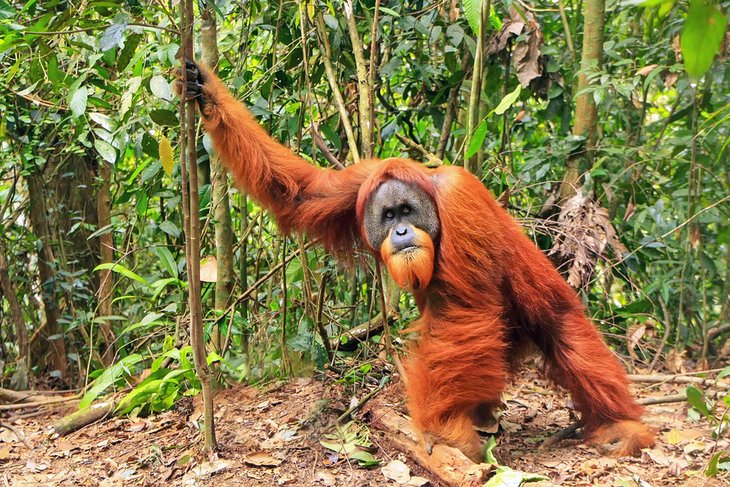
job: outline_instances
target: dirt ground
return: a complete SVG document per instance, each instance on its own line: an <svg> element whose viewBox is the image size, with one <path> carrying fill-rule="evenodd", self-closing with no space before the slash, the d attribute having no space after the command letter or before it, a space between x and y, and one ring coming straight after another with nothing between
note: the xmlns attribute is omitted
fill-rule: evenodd
<svg viewBox="0 0 730 487"><path fill-rule="evenodd" d="M0 428L0 484L14 486L40 485L109 486L125 485L314 486L442 485L429 472L402 453L389 446L387 435L369 426L367 414L358 416L359 436L368 438L372 446L367 449L381 465L363 469L357 462L320 444L335 432L335 419L350 406L354 387L327 380L301 379L265 388L237 387L219 392L216 397L217 437L221 448L215 459L207 459L200 453L202 440L198 430L201 408L199 399L181 402L175 410L147 418L109 418L62 438L53 436L50 427L54 420L73 410L70 406L33 416L22 410L0 415L0 420L22 431L34 449L30 450L8 429ZM565 440L552 451L537 451L540 442L571 422L566 396L554 391L533 372L527 372L507 390L496 454L501 463L517 470L545 475L551 480L527 485L683 486L730 485L728 472L709 480L701 473L715 450L730 449L729 439L713 440L708 422L687 420L687 406L685 402L647 406L646 421L659 429L657 446L636 459L607 457L576 440ZM683 385L664 384L637 388L637 397L659 397L682 392ZM372 401L385 401L403 408L398 386L381 391ZM358 401L366 392L359 388Z"/></svg>

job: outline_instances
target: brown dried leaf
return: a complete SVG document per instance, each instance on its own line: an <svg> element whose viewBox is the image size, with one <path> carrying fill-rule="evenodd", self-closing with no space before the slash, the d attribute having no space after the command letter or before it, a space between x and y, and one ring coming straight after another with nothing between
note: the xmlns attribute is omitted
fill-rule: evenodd
<svg viewBox="0 0 730 487"><path fill-rule="evenodd" d="M542 75L542 67L540 61L541 54L540 50L543 43L543 36L541 28L532 12L524 11L527 19L527 40L516 44L513 53L513 63L517 77L523 88L527 88L532 80L538 78ZM514 22L522 18L512 6L510 9L510 16Z"/></svg>
<svg viewBox="0 0 730 487"><path fill-rule="evenodd" d="M200 280L204 282L217 282L217 261L215 256L209 256L204 258L200 265Z"/></svg>
<svg viewBox="0 0 730 487"><path fill-rule="evenodd" d="M658 65L656 64L652 64L641 68L635 73L635 75L640 76L646 76L652 72Z"/></svg>
<svg viewBox="0 0 730 487"><path fill-rule="evenodd" d="M11 449L12 451L12 446L10 445L6 445L0 448L0 460L6 460L12 457Z"/></svg>
<svg viewBox="0 0 730 487"><path fill-rule="evenodd" d="M635 349L638 345L645 333L646 329L646 325L642 324L637 324L632 326L627 330L628 346L628 351L630 355L633 359L638 359L638 355L636 354Z"/></svg>
<svg viewBox="0 0 730 487"><path fill-rule="evenodd" d="M281 460L273 457L270 453L263 451L259 451L248 454L244 456L244 462L250 465L259 466L275 467L281 464Z"/></svg>

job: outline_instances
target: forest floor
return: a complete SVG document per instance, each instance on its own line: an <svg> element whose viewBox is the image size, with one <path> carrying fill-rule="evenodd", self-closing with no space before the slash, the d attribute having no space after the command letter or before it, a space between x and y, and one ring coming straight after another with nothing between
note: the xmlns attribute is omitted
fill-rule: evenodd
<svg viewBox="0 0 730 487"><path fill-rule="evenodd" d="M0 419L21 431L34 448L30 451L9 429L0 429L0 485L20 486L33 485L115 486L120 485L311 486L442 485L431 473L389 444L388 435L369 425L367 411L349 429L345 443L357 440L372 446L367 449L381 464L365 469L356 461L323 446L320 441L338 444L334 422L349 406L354 387L328 380L301 379L260 389L240 386L218 392L215 401L217 435L221 450L212 461L201 454L202 440L197 428L202 408L199 398L182 402L172 411L144 418L108 418L64 437L53 437L50 425L73 408L59 409L26 418L4 414ZM704 421L688 421L686 402L653 405L646 408L646 421L659 429L657 446L637 458L614 458L601 455L598 451L575 440L566 440L550 451L537 451L544 439L572 422L565 394L557 393L533 371L523 371L505 394L506 408L500 419L502 429L495 452L500 463L514 469L546 476L549 480L526 485L685 486L730 485L728 472L709 480L702 473L714 451L730 448L728 439L712 440L710 426ZM666 396L684 391L682 385L664 384L637 388L637 397ZM404 407L399 386L383 389L372 401Z"/></svg>

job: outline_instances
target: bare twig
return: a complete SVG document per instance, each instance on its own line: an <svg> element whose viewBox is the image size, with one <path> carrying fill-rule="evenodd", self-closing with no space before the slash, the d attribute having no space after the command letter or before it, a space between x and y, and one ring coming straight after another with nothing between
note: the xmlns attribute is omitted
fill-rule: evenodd
<svg viewBox="0 0 730 487"><path fill-rule="evenodd" d="M664 396L644 398L637 400L637 403L644 406L671 403L678 402L682 402L687 400L687 396L684 392L679 394Z"/></svg>
<svg viewBox="0 0 730 487"><path fill-rule="evenodd" d="M8 423L0 422L0 428L5 428L12 432L28 449L33 450L33 446L21 431Z"/></svg>
<svg viewBox="0 0 730 487"><path fill-rule="evenodd" d="M80 400L80 396L73 396L69 397L55 398L50 398L45 400L39 401L29 402L13 404L6 404L0 405L0 411L5 410L13 410L20 409L58 404L71 402L75 400Z"/></svg>
<svg viewBox="0 0 730 487"><path fill-rule="evenodd" d="M389 377L385 377L378 386L367 394L356 404L352 406L337 418L337 424L340 424L344 422L349 419L351 415L360 409L366 403L378 393L387 385L389 381Z"/></svg>
<svg viewBox="0 0 730 487"><path fill-rule="evenodd" d="M207 365L205 340L203 328L200 271L200 238L199 193L197 169L196 132L196 102L193 98L187 99L185 75L186 77L185 61L194 59L193 38L193 28L194 20L192 0L184 0L180 2L182 62L181 72L183 76L182 93L180 100L181 159L182 192L185 233L185 242L188 282L188 299L190 318L190 334L195 370L201 384L204 415L204 447L207 454L217 450L213 411L213 394L210 370Z"/></svg>
<svg viewBox="0 0 730 487"><path fill-rule="evenodd" d="M470 61L471 57L468 48L464 47L464 52L462 56L460 69L463 74L462 78L453 85L450 89L445 113L436 153L437 159L443 159L446 151L447 144L451 137L452 125L457 113L459 105L459 96L463 81L466 77L470 68Z"/></svg>
<svg viewBox="0 0 730 487"><path fill-rule="evenodd" d="M334 155L327 146L321 136L319 132L317 124L313 123L311 127L311 134L316 146L317 146L328 161L334 166L342 170L345 167Z"/></svg>
<svg viewBox="0 0 730 487"><path fill-rule="evenodd" d="M730 384L719 382L713 379L709 379L698 377L692 377L681 375L676 375L654 374L650 375L630 374L629 378L632 382L653 383L697 384L722 389L730 390Z"/></svg>
<svg viewBox="0 0 730 487"><path fill-rule="evenodd" d="M664 325L665 329L661 344L657 350L649 368L650 373L655 367L659 359L662 355L667 342L671 334L671 318L665 302L663 298L659 296L659 301L663 311L664 317Z"/></svg>
<svg viewBox="0 0 730 487"><path fill-rule="evenodd" d="M318 38L321 39L320 51L324 50L324 54L321 58L324 64L326 74L332 93L334 101L340 114L340 118L344 128L347 138L349 149L355 163L360 162L360 157L358 147L347 108L340 90L336 75L332 65L332 55L327 32L321 11L318 14L316 21L319 34Z"/></svg>
<svg viewBox="0 0 730 487"><path fill-rule="evenodd" d="M326 286L328 278L328 274L324 273L321 279L318 298L316 316L316 324L327 355L328 363L332 365L333 359L331 345L325 328L322 319L324 303L326 291Z"/></svg>
<svg viewBox="0 0 730 487"><path fill-rule="evenodd" d="M556 433L552 435L541 444L538 449L539 451L546 450L556 445L561 441L573 435L583 424L579 421L573 423L567 427L562 429Z"/></svg>

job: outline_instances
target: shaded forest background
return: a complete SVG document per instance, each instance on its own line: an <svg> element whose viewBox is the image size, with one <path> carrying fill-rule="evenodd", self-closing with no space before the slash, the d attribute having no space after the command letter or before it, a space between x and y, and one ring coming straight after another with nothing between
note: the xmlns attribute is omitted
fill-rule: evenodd
<svg viewBox="0 0 730 487"><path fill-rule="evenodd" d="M562 0L537 2L311 1L201 3L195 28L198 57L212 66L273 136L318 165L338 167L371 157L410 157L432 165L459 163L477 175L521 223L584 297L591 316L633 372L682 372L721 368L730 356L730 178L727 167L730 138L730 43L726 30L729 2ZM7 389L52 388L78 390L84 407L107 392L123 391L119 413L166 411L180 398L200 392L189 345L179 149L178 101L171 88L180 40L176 6L165 2L54 1L0 2L0 146L0 386ZM275 378L328 373L356 387L380 383L390 371L382 366L382 316L386 315L399 350L406 340L396 332L419 315L411 296L390 289L384 314L371 258L358 254L356 267L346 270L304 236L281 236L272 218L233 187L211 153L210 141L200 132L197 154L202 238L202 295L208 356L218 382L263 383Z"/></svg>

